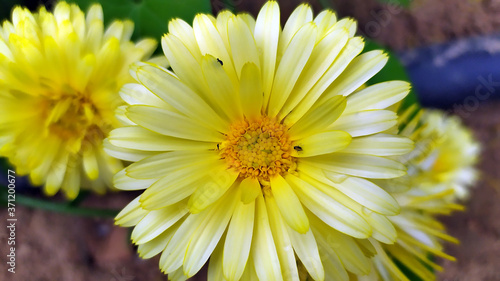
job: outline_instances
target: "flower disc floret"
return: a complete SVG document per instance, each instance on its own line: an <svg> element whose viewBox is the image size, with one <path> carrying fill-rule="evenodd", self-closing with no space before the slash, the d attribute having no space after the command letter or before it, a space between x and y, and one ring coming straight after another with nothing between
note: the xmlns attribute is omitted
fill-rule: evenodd
<svg viewBox="0 0 500 281"><path fill-rule="evenodd" d="M269 117L263 117L255 121L240 121L233 124L227 136L226 141L222 143L220 151L221 157L225 159L228 163L229 167L235 169L242 178L252 177L260 180L269 181L270 177L277 174L284 175L294 166L295 162L294 158L290 156L292 148L291 140L288 135L286 126Z"/></svg>

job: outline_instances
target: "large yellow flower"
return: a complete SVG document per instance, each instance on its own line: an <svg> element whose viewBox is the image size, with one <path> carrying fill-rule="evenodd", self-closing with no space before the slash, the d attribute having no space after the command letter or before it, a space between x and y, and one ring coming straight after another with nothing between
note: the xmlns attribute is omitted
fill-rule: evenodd
<svg viewBox="0 0 500 281"><path fill-rule="evenodd" d="M197 15L192 26L181 20L170 21L168 34L163 37L161 46L174 72L148 63L136 64L132 71L138 83L125 85L120 94L129 105L120 109L118 115L127 126L113 130L105 144L108 153L122 159L136 162L115 175L115 187L125 190L146 190L129 204L116 219L118 224L135 227L132 238L142 256L148 258L161 252L160 268L176 281L197 273L210 257L209 280L249 280L255 275L260 280L298 280L297 256L314 280L332 279L337 275L347 277L346 269L356 273L368 273L370 264L363 251L363 243L353 240L372 238L387 243L395 242L397 232L386 217L399 213L399 205L390 194L369 180L395 178L405 174L405 166L388 157L406 153L414 147L410 139L383 132L397 125L397 115L387 108L403 99L409 92L409 84L400 80L359 88L385 65L387 57L381 50L360 54L364 44L362 39L354 36L356 25L352 19L337 20L333 11L324 11L314 18L308 5L299 5L281 31L278 3L271 1L263 7L256 20L247 14L234 15L226 11L214 18L208 15ZM324 269L318 243L340 258ZM328 233L332 239L314 238L319 233Z"/></svg>
<svg viewBox="0 0 500 281"><path fill-rule="evenodd" d="M149 57L156 47L156 42L150 38L135 44L130 41L134 24L130 21L115 21L105 31L103 27L103 14L101 6L93 5L86 16L77 6L61 2L56 5L53 13L47 12L43 7L35 14L24 8L16 7L12 12L12 22L6 20L0 30L0 154L9 158L19 174L28 174L35 185L44 185L45 194L52 195L61 189L68 198L75 198L81 186L102 193L111 183L112 176L123 167L121 162L105 154L101 142L118 123L113 113L117 106L123 103L118 94L120 87L133 79L128 73L130 63Z"/></svg>

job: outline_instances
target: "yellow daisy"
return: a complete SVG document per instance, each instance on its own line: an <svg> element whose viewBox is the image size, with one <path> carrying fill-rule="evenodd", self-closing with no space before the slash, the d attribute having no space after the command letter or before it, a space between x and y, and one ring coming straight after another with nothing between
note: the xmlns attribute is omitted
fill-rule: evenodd
<svg viewBox="0 0 500 281"><path fill-rule="evenodd" d="M133 79L128 73L129 65L133 62L148 58L156 48L157 43L151 39L146 39L135 44L130 41L134 24L130 21L114 21L105 31L103 27L103 12L100 5L93 5L86 16L77 6L61 2L55 6L53 14L42 7L34 14L25 8L15 7L12 13L12 21L5 21L0 28L0 155L8 157L20 175L29 174L34 185L44 185L44 192L48 195L53 195L61 189L69 199L76 197L81 186L102 193L112 184L112 176L123 168L122 163L103 152L102 140L119 124L113 114L117 106L123 103L118 94L119 88Z"/></svg>
<svg viewBox="0 0 500 281"><path fill-rule="evenodd" d="M402 120L413 115L412 120L405 125L400 134L413 139L416 147L413 151L400 157L400 161L408 165L408 175L404 178L389 180L380 183L388 189L392 186L406 184L410 190L405 192L393 194L401 207L401 214L389 218L396 228L398 240L392 245L383 245L376 241L370 240L376 249L376 254L372 259L374 271L367 277L358 277L359 280L410 280L395 262L397 261L423 280L435 280L435 270L441 271L443 269L432 260L436 256L454 261L455 259L443 252L442 241L458 243L458 240L446 234L444 226L436 219L436 215L448 215L455 210L463 210L463 206L454 203L458 199L463 199L468 193L469 186L474 184L477 173L473 165L477 161L479 148L470 131L463 126L457 117L448 117L443 112L436 110L423 110L416 113L414 107L409 109L403 114Z"/></svg>
<svg viewBox="0 0 500 281"><path fill-rule="evenodd" d="M411 174L415 174L416 180L423 190L427 189L433 192L452 192L453 190L454 195L450 197L451 201L455 199L466 199L469 195L469 189L474 184L478 177L478 173L475 166L477 164L480 148L471 131L463 125L459 117L455 116L447 116L444 112L437 110L425 110L421 119L422 128L419 134L418 147L424 146L433 148L431 152L414 158L409 161L409 165L412 169ZM433 139L432 145L425 144L428 139Z"/></svg>
<svg viewBox="0 0 500 281"><path fill-rule="evenodd" d="M409 92L410 84L400 81L391 81L360 89L363 84L383 67L388 57L380 50L361 54L364 44L362 38L353 36L357 26L352 19L337 20L334 13L327 10L314 17L308 4L297 7L281 31L279 5L272 0L264 5L255 21L249 14L234 15L226 10L215 17L202 14L196 16L192 27L184 21L174 20L169 23L169 33L162 38L162 47L173 71L146 63L135 64L131 72L138 83L125 85L120 94L129 105L119 110L118 116L127 126L113 130L105 143L108 154L134 162L114 177L115 186L121 190L145 190L118 215L117 224L134 227L132 238L141 256L148 258L161 252L160 267L172 280L182 280L197 273L210 257L209 280L250 280L254 277L260 280L299 280L296 256L315 280L324 280L335 274L347 276L346 270L367 274L370 264L363 251L367 237L389 244L396 240L395 229L386 217L399 213L399 207L392 195L369 180L395 178L405 174L405 166L389 157L406 153L414 147L410 139L383 132L397 125L397 114L387 108L403 99ZM337 268L324 267L317 244L324 245L339 258L334 264ZM315 238L316 233L328 233L332 239ZM365 239L357 243L354 238Z"/></svg>

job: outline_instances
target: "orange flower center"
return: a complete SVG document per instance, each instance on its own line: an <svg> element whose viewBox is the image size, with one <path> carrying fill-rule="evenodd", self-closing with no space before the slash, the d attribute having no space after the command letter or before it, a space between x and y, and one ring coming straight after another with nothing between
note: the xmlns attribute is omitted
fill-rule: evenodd
<svg viewBox="0 0 500 281"><path fill-rule="evenodd" d="M291 141L287 133L288 128L275 120L267 117L263 117L259 119L251 122L246 120L233 123L227 136L220 148L220 153L222 158L226 159L230 167L238 171L241 177L253 177L262 180L268 181L270 176L277 174L282 175L296 168L295 159L289 155L292 148Z"/></svg>

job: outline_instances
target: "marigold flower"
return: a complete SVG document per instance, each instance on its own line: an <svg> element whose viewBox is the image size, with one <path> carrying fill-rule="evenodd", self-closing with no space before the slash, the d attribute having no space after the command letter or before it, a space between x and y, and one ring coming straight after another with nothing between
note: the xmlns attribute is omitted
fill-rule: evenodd
<svg viewBox="0 0 500 281"><path fill-rule="evenodd" d="M407 153L414 147L411 140L386 132L397 124L397 114L387 108L398 102L408 94L410 87L406 81L392 81L359 89L362 85L385 65L387 57L381 50L360 54L364 45L362 38L353 36L357 26L352 19L337 20L333 11L324 11L314 18L308 4L299 5L281 31L279 5L271 0L263 7L256 20L247 14L234 15L226 10L215 17L202 14L196 16L192 27L184 21L174 20L169 23L169 33L162 38L162 47L173 71L146 63L136 64L132 71L137 83L125 85L120 94L128 104L117 113L127 126L113 130L105 144L108 153L122 159L135 162L114 176L115 186L121 190L145 190L118 215L117 224L135 227L131 236L142 257L148 258L161 253L160 268L174 280L182 280L197 273L210 257L209 280L249 280L254 276L260 280L299 280L296 256L314 280L330 279L332 274L348 275L344 267L357 273L368 273L370 264L356 238L363 239L371 238L387 243L395 242L396 232L387 217L398 214L400 209L395 199L386 191L369 180L395 178L405 174L405 166L389 157ZM339 255L338 269L324 268L318 244ZM329 233L334 239L315 238L318 233Z"/></svg>
<svg viewBox="0 0 500 281"><path fill-rule="evenodd" d="M134 24L130 21L114 21L105 31L103 27L103 13L100 5L93 5L86 16L77 6L61 2L55 6L53 14L42 7L35 14L22 7L13 8L12 21L5 21L0 28L0 155L8 157L20 175L29 174L34 185L43 185L46 195L53 195L61 189L69 199L76 197L81 187L102 193L112 184L112 176L123 167L121 162L107 155L103 150L102 141L114 127L119 124L114 115L115 108L123 102L117 94L122 85L133 80L128 71L131 62L148 58L156 48L156 42L149 38L135 44L130 41Z"/></svg>

